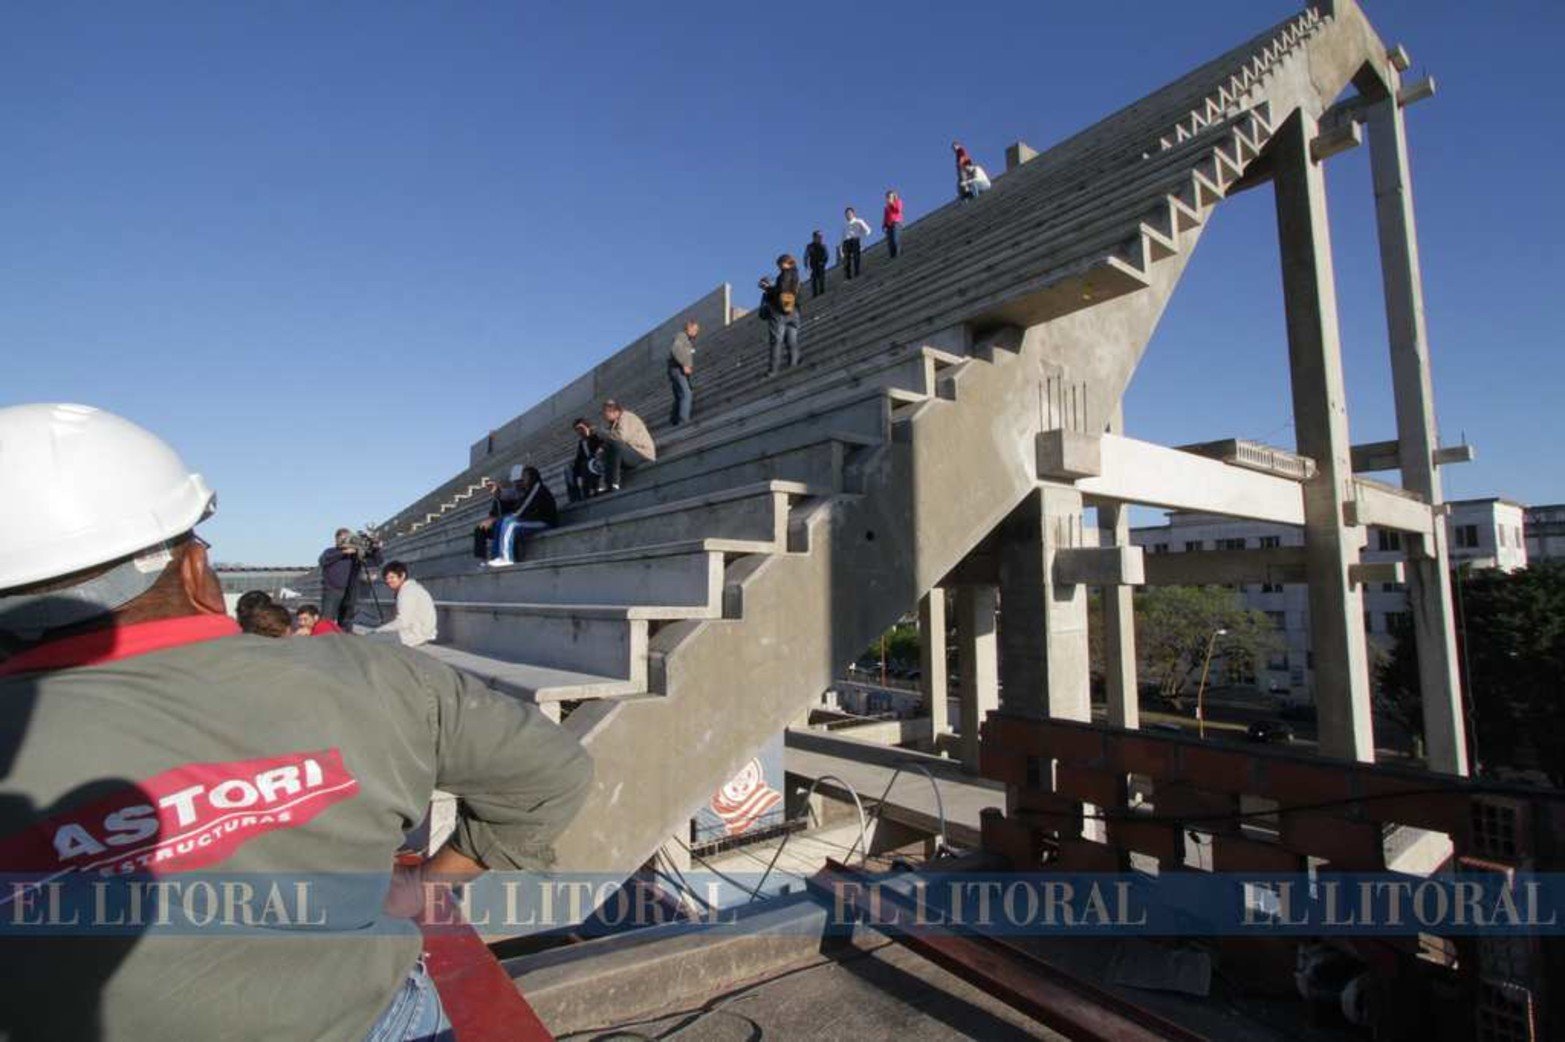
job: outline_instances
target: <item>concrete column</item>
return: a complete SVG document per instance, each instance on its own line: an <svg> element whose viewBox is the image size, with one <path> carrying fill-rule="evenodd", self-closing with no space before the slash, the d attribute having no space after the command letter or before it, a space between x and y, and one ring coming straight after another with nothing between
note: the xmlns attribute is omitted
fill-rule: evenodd
<svg viewBox="0 0 1565 1042"><path fill-rule="evenodd" d="M961 754L964 767L971 772L978 771L979 731L985 715L999 708L996 629L997 591L993 586L964 586L957 587L955 601L956 623L961 688L960 701Z"/></svg>
<svg viewBox="0 0 1565 1042"><path fill-rule="evenodd" d="M1000 677L1004 710L1021 715L1090 720L1090 668L1087 626L1087 588L1082 584L1061 585L1054 579L1054 560L1057 550L1082 546L1082 495L1071 486L1045 485L1033 491L1000 526L998 543L1001 621L1000 632Z"/></svg>
<svg viewBox="0 0 1565 1042"><path fill-rule="evenodd" d="M1441 480L1433 459L1438 442L1409 165L1402 111L1391 95L1369 108L1368 126L1403 486L1436 504L1442 502ZM1406 572L1418 660L1428 764L1431 769L1466 776L1469 771L1450 582L1446 525L1437 519L1429 545L1418 535L1403 535L1408 548Z"/></svg>
<svg viewBox="0 0 1565 1042"><path fill-rule="evenodd" d="M1316 122L1300 112L1287 119L1273 137L1274 179L1289 349L1294 421L1298 451L1317 462L1316 475L1304 484L1306 570L1321 752L1327 755L1369 762L1374 758L1369 673L1361 590L1349 580L1349 567L1358 560L1366 532L1345 525L1344 505L1353 499L1350 447L1323 167L1310 159L1309 142L1316 132Z"/></svg>
<svg viewBox="0 0 1565 1042"><path fill-rule="evenodd" d="M1139 698L1133 606L1133 587L1116 584L1102 587L1102 617L1107 720L1111 725L1132 729L1139 728ZM1129 546L1129 510L1120 503L1104 503L1097 507L1100 546ZM1123 413L1117 408L1108 428L1110 433L1123 434Z"/></svg>
<svg viewBox="0 0 1565 1042"><path fill-rule="evenodd" d="M919 602L919 615L921 688L932 722L932 736L937 748L940 736L949 732L946 642L947 626L945 591L937 586Z"/></svg>

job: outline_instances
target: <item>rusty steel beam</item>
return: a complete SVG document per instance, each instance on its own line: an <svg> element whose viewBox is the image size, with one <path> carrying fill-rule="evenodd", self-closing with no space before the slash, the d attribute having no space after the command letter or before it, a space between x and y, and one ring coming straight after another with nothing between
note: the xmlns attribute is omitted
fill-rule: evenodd
<svg viewBox="0 0 1565 1042"><path fill-rule="evenodd" d="M1207 1037L1193 1032L999 938L976 933L966 926L962 933L900 928L885 931L889 936L917 954L1035 1020L1079 1042L1208 1042ZM810 879L810 887L837 901L836 884L861 883L864 875L828 858L827 867ZM916 911L913 903L902 895L879 890L878 901L895 904L910 916Z"/></svg>

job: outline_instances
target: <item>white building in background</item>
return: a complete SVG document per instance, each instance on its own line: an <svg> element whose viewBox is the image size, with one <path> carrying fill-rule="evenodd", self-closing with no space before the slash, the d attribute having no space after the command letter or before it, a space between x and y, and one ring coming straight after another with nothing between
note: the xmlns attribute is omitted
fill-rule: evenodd
<svg viewBox="0 0 1565 1042"><path fill-rule="evenodd" d="M1565 503L1528 507L1524 512L1524 530L1528 561L1538 561L1565 558Z"/></svg>
<svg viewBox="0 0 1565 1042"><path fill-rule="evenodd" d="M1282 647L1256 666L1256 685L1299 702L1313 701L1313 663L1310 649L1307 587L1301 583L1247 583L1238 588L1246 607L1266 613L1282 636ZM1528 551L1523 533L1523 506L1501 498L1450 501L1446 521L1452 566L1513 570L1527 565ZM1205 514L1171 512L1165 525L1133 528L1130 541L1150 554L1231 551L1305 545L1301 527ZM1374 583L1364 589L1364 623L1372 645L1388 651L1398 617L1410 611L1403 583ZM1365 562L1395 561L1402 557L1401 532L1371 527L1362 557ZM1565 506L1557 509L1565 522Z"/></svg>

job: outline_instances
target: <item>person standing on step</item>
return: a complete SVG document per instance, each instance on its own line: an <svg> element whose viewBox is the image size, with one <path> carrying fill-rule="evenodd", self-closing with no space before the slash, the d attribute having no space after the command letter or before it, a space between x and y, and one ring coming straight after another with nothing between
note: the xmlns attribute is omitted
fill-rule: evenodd
<svg viewBox="0 0 1565 1042"><path fill-rule="evenodd" d="M959 194L963 201L975 199L992 187L992 183L983 168L969 159L963 168L962 178L959 184Z"/></svg>
<svg viewBox="0 0 1565 1042"><path fill-rule="evenodd" d="M493 557L487 562L491 566L501 566L514 563L519 556L518 545L528 533L546 530L559 524L556 501L535 466L521 467L516 487L520 500L515 509L499 518L497 523Z"/></svg>
<svg viewBox="0 0 1565 1042"><path fill-rule="evenodd" d="M844 275L845 279L853 279L859 274L861 266L862 248L862 239L872 233L871 228L856 212L853 207L847 207L844 212L844 228L841 246Z"/></svg>
<svg viewBox="0 0 1565 1042"><path fill-rule="evenodd" d="M885 233L889 258L895 259L900 251L900 233L903 221L903 204L898 193L894 190L886 191L882 229Z"/></svg>
<svg viewBox="0 0 1565 1042"><path fill-rule="evenodd" d="M483 562L495 556L493 548L496 527L500 519L515 511L521 503L522 494L518 488L524 468L519 463L511 467L508 481L492 486L492 497L488 515L475 526L473 534L473 552L475 557Z"/></svg>
<svg viewBox="0 0 1565 1042"><path fill-rule="evenodd" d="M800 282L795 259L791 255L783 254L777 258L778 273L776 283L764 277L758 283L764 294L769 315L768 330L770 361L767 377L775 376L782 367L783 351L786 346L790 368L800 365L799 335L802 310L799 298Z"/></svg>
<svg viewBox="0 0 1565 1042"><path fill-rule="evenodd" d="M604 443L590 422L585 417L578 417L572 421L572 427L577 436L576 451L566 477L568 499L573 503L596 495L601 491L603 467L602 459Z"/></svg>
<svg viewBox="0 0 1565 1042"><path fill-rule="evenodd" d="M608 399L603 402L601 413L607 427L604 433L603 468L609 491L616 491L620 489L624 471L655 460L656 454L655 443L643 420L636 414L624 408L615 399Z"/></svg>
<svg viewBox="0 0 1565 1042"><path fill-rule="evenodd" d="M813 299L824 293L826 288L826 271L829 261L829 252L824 240L823 231L816 230L804 253L806 266L809 271Z"/></svg>
<svg viewBox="0 0 1565 1042"><path fill-rule="evenodd" d="M693 319L687 319L681 332L675 335L670 347L667 369L673 393L670 421L671 426L677 426L690 421L693 407L693 392L691 384L696 349L695 345L700 329L699 323Z"/></svg>

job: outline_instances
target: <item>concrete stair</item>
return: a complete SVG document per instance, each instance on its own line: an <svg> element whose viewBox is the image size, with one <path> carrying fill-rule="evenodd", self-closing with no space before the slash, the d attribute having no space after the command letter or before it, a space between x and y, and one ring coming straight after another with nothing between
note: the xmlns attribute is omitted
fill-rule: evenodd
<svg viewBox="0 0 1565 1042"><path fill-rule="evenodd" d="M461 474L394 518L390 554L411 562L438 600L443 644L430 652L520 698L576 704L563 722L591 751L599 769L588 808L557 843L562 869L618 872L636 869L697 807L830 683L840 669L945 576L1037 486L1037 434L1062 425L1047 397L1066 384L1081 392L1075 430L1098 433L1118 401L1213 208L1260 154L1274 127L1300 104L1329 105L1361 64L1386 53L1356 7L1344 0L1329 17L1307 10L1007 174L973 204L944 206L905 229L906 254L890 262L878 246L867 252L864 276L805 303L804 366L766 382L762 323L744 319L701 340L695 424L669 431L667 382L655 371L617 396L645 418L659 439L659 461L639 470L621 493L564 508L561 528L527 538L521 565L480 572L470 554L471 528L488 504L471 490L477 476L530 460L554 481L573 450L570 431L549 432Z"/></svg>

